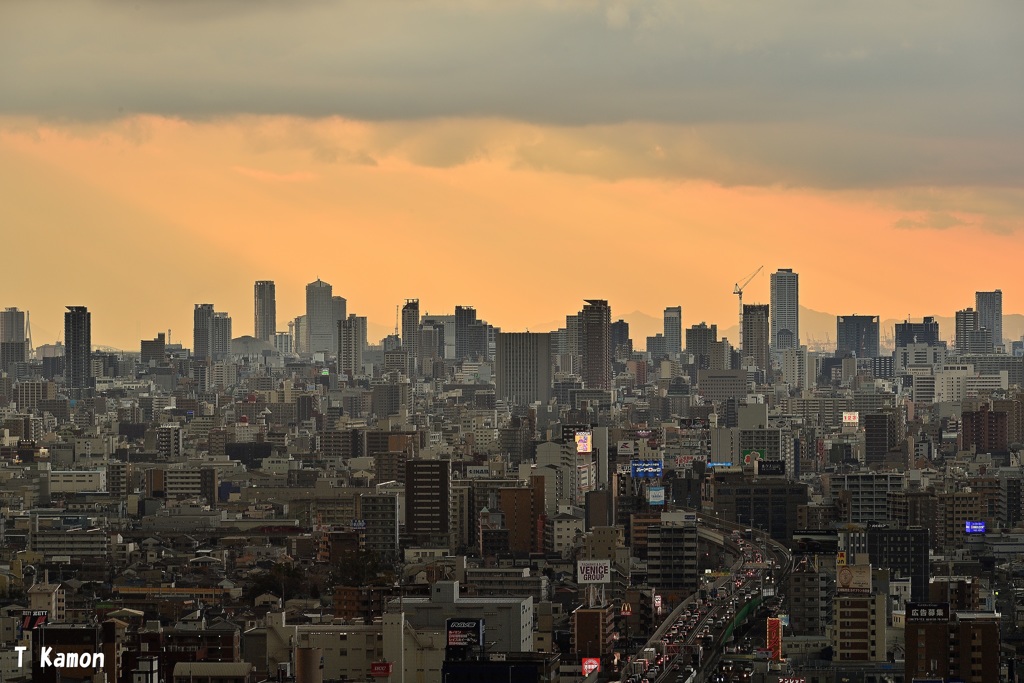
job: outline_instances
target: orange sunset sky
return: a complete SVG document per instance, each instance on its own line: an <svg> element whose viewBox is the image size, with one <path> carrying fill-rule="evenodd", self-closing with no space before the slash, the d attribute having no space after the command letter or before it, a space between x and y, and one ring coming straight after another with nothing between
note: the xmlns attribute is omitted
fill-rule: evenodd
<svg viewBox="0 0 1024 683"><path fill-rule="evenodd" d="M735 325L734 282L764 264L744 300L768 302L768 271L790 266L801 274L801 304L815 310L896 317L947 314L972 304L974 290L1002 288L1005 313L1024 311L1024 43L1014 34L1024 23L1024 4L1007 2L954 3L810 2L480 2L382 2L364 3L6 3L0 17L0 305L30 310L36 345L61 338L63 305L87 305L93 312L93 342L128 349L170 327L173 340L191 345L193 303L210 302L233 315L235 336L252 333L253 280L276 280L279 330L304 310L304 284L320 276L381 329L393 327L396 303L418 296L423 312L450 312L456 304L475 305L483 318L509 331L546 325L580 309L583 298L607 298L615 315L683 305L684 325L704 321Z"/></svg>

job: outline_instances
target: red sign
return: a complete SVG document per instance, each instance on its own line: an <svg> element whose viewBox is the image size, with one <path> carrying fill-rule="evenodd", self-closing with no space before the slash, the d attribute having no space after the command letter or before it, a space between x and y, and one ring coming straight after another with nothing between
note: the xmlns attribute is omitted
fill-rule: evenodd
<svg viewBox="0 0 1024 683"><path fill-rule="evenodd" d="M582 658L582 672L584 676L588 676L591 672L600 670L600 658Z"/></svg>
<svg viewBox="0 0 1024 683"><path fill-rule="evenodd" d="M771 652L771 659L774 661L780 661L782 657L782 629L780 619L769 617L767 620L767 647Z"/></svg>
<svg viewBox="0 0 1024 683"><path fill-rule="evenodd" d="M370 670L370 676L375 677L389 677L392 672L392 662L372 662Z"/></svg>

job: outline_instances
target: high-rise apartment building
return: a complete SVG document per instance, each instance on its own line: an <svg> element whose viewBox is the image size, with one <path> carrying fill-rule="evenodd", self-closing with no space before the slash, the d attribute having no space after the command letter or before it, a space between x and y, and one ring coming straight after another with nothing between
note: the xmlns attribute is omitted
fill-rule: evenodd
<svg viewBox="0 0 1024 683"><path fill-rule="evenodd" d="M405 516L405 532L416 542L435 542L449 538L451 531L451 465L450 461L415 459L406 461L405 483L406 493Z"/></svg>
<svg viewBox="0 0 1024 683"><path fill-rule="evenodd" d="M497 398L507 400L513 405L529 405L535 402L546 404L550 401L552 394L551 350L551 335L547 333L501 333L497 334L495 374Z"/></svg>
<svg viewBox="0 0 1024 683"><path fill-rule="evenodd" d="M761 304L743 304L742 353L744 359L752 358L755 366L766 371L770 370L769 349L769 305Z"/></svg>
<svg viewBox="0 0 1024 683"><path fill-rule="evenodd" d="M979 327L991 330L993 345L1003 345L1003 332L1002 321L1003 317L1002 294L1000 289L987 292L976 292L975 308L977 309L979 318Z"/></svg>
<svg viewBox="0 0 1024 683"><path fill-rule="evenodd" d="M971 308L956 311L955 318L955 342L957 354L991 353L996 342L992 329L984 327L981 322L981 316L979 311Z"/></svg>
<svg viewBox="0 0 1024 683"><path fill-rule="evenodd" d="M92 385L91 348L91 314L85 306L68 306L64 318L65 356L65 375L66 385L74 397L80 397L86 394Z"/></svg>
<svg viewBox="0 0 1024 683"><path fill-rule="evenodd" d="M682 313L680 305L673 307L665 307L663 315L663 332L665 340L665 349L668 354L673 355L678 355L682 350Z"/></svg>
<svg viewBox="0 0 1024 683"><path fill-rule="evenodd" d="M273 344L276 332L276 291L274 281L268 280L264 281L256 281L254 288L254 338Z"/></svg>
<svg viewBox="0 0 1024 683"><path fill-rule="evenodd" d="M771 343L772 348L779 351L799 347L799 289L798 274L791 269L780 269L770 276Z"/></svg>
<svg viewBox="0 0 1024 683"><path fill-rule="evenodd" d="M409 366L407 374L411 377L415 376L417 363L419 359L420 323L419 299L407 299L401 311L401 324L402 346L408 352Z"/></svg>
<svg viewBox="0 0 1024 683"><path fill-rule="evenodd" d="M308 342L303 345L305 352L310 354L319 353L331 354L336 347L334 342L336 337L333 295L333 290L330 284L318 279L306 286L306 309L305 334Z"/></svg>
<svg viewBox="0 0 1024 683"><path fill-rule="evenodd" d="M28 357L28 346L26 330L26 313L15 308L8 308L0 312L0 372L10 372L14 364L26 361Z"/></svg>
<svg viewBox="0 0 1024 683"><path fill-rule="evenodd" d="M345 320L339 322L339 346L337 351L339 375L352 379L362 374L362 351L361 328L358 316L352 314Z"/></svg>
<svg viewBox="0 0 1024 683"><path fill-rule="evenodd" d="M586 304L579 314L580 322L580 345L582 353L582 377L587 389L611 389L611 346L610 339L611 309L606 300L586 300Z"/></svg>
<svg viewBox="0 0 1024 683"><path fill-rule="evenodd" d="M836 356L854 355L858 358L873 358L879 356L880 338L879 316L854 315L837 316L837 343Z"/></svg>
<svg viewBox="0 0 1024 683"><path fill-rule="evenodd" d="M231 353L232 329L232 319L226 312L215 312L211 321L210 347L212 360L217 361L224 360L230 357Z"/></svg>
<svg viewBox="0 0 1024 683"><path fill-rule="evenodd" d="M332 319L331 323L332 335L332 343L331 348L333 353L337 349L339 339L338 335L339 327L339 323L347 318L347 301L344 297L338 296L332 296Z"/></svg>
<svg viewBox="0 0 1024 683"><path fill-rule="evenodd" d="M193 348L193 357L199 362L210 362L212 358L212 343L214 308L214 304L195 304L194 313Z"/></svg>

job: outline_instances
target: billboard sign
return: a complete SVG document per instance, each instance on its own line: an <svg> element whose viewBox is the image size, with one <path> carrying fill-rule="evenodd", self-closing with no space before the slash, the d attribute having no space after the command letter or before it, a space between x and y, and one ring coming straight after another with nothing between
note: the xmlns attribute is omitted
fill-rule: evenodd
<svg viewBox="0 0 1024 683"><path fill-rule="evenodd" d="M576 446L576 452L579 454L588 454L592 453L593 448L591 431L579 431L575 433L574 438Z"/></svg>
<svg viewBox="0 0 1024 683"><path fill-rule="evenodd" d="M909 602L906 608L905 617L908 622L923 623L948 623L950 610L949 603L937 603Z"/></svg>
<svg viewBox="0 0 1024 683"><path fill-rule="evenodd" d="M633 441L621 440L618 444L617 452L620 457L626 456L631 457L636 454L635 444Z"/></svg>
<svg viewBox="0 0 1024 683"><path fill-rule="evenodd" d="M663 464L661 460L630 460L631 476L634 478L661 478L663 475Z"/></svg>
<svg viewBox="0 0 1024 683"><path fill-rule="evenodd" d="M600 658L582 658L582 671L584 677L595 671L600 671Z"/></svg>
<svg viewBox="0 0 1024 683"><path fill-rule="evenodd" d="M20 627L22 631L31 631L44 625L47 621L48 615L48 611L44 610L23 610L21 614L21 620Z"/></svg>
<svg viewBox="0 0 1024 683"><path fill-rule="evenodd" d="M447 648L472 648L482 645L484 636L484 619L480 618L473 619L446 619Z"/></svg>
<svg viewBox="0 0 1024 683"><path fill-rule="evenodd" d="M597 560L582 560L578 561L577 572L577 583L582 584L601 584L610 583L610 561L606 559L601 559Z"/></svg>
<svg viewBox="0 0 1024 683"><path fill-rule="evenodd" d="M755 464L755 470L758 476L785 476L785 461L781 460L758 460Z"/></svg>
<svg viewBox="0 0 1024 683"><path fill-rule="evenodd" d="M710 462L706 465L711 468L719 467L721 468L732 467L734 463L730 462Z"/></svg>
<svg viewBox="0 0 1024 683"><path fill-rule="evenodd" d="M706 459L705 455L701 454L686 454L684 455L676 456L675 461L677 469L692 469L693 463L696 462L704 462Z"/></svg>
<svg viewBox="0 0 1024 683"><path fill-rule="evenodd" d="M586 432L590 431L590 426L585 424L568 424L562 426L561 433L561 439L563 443L574 442L575 440L575 434L578 432Z"/></svg>
<svg viewBox="0 0 1024 683"><path fill-rule="evenodd" d="M842 423L844 427L855 427L859 425L859 411L844 411L842 414Z"/></svg>
<svg viewBox="0 0 1024 683"><path fill-rule="evenodd" d="M653 486L648 488L647 500L649 505L665 505L665 488L660 486Z"/></svg>
<svg viewBox="0 0 1024 683"><path fill-rule="evenodd" d="M986 521L966 521L965 526L965 532L968 534L982 534L986 533Z"/></svg>
<svg viewBox="0 0 1024 683"><path fill-rule="evenodd" d="M466 477L471 479L486 478L490 476L490 470L488 466L484 465L471 465L466 467Z"/></svg>
<svg viewBox="0 0 1024 683"><path fill-rule="evenodd" d="M742 459L744 464L750 464L765 458L765 449L744 449L741 451Z"/></svg>
<svg viewBox="0 0 1024 683"><path fill-rule="evenodd" d="M392 673L392 662L371 662L370 675L372 677L389 677Z"/></svg>
<svg viewBox="0 0 1024 683"><path fill-rule="evenodd" d="M857 565L845 565L838 568L837 575L837 592L846 593L870 593L872 584L871 579L871 566L867 564L859 564Z"/></svg>

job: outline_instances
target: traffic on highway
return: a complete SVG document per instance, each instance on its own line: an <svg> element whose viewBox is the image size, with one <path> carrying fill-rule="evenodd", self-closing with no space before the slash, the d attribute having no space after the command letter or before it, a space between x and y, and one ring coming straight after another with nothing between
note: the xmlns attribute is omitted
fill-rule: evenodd
<svg viewBox="0 0 1024 683"><path fill-rule="evenodd" d="M697 592L674 610L643 649L626 660L621 679L623 683L739 683L753 679L753 661L771 658L771 652L754 639L739 636L753 624L753 616L775 615L782 596L776 590L782 572L788 569L788 553L782 548L754 535L753 530L731 529L725 539L725 546L737 559L726 574L713 581L708 577Z"/></svg>

